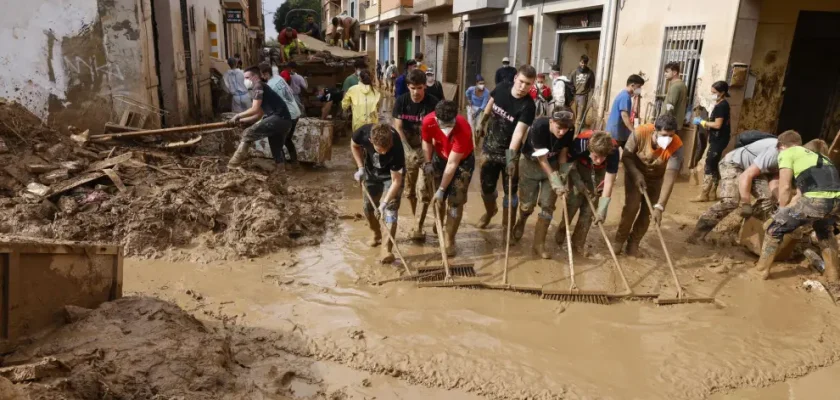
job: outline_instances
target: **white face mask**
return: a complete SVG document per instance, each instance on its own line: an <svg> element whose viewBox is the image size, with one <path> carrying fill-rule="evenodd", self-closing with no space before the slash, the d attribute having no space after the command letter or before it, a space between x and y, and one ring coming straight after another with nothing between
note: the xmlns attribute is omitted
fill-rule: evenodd
<svg viewBox="0 0 840 400"><path fill-rule="evenodd" d="M667 148L670 143L671 143L673 138L669 136L657 136L656 142L659 147L663 149Z"/></svg>
<svg viewBox="0 0 840 400"><path fill-rule="evenodd" d="M246 78L244 81L245 88L249 90L253 88L253 83L251 80Z"/></svg>
<svg viewBox="0 0 840 400"><path fill-rule="evenodd" d="M636 88L634 91L634 95L641 95L642 91L641 92L641 88Z"/></svg>
<svg viewBox="0 0 840 400"><path fill-rule="evenodd" d="M480 90L484 90L485 86L484 84L480 84L476 86L478 87L477 88Z"/></svg>
<svg viewBox="0 0 840 400"><path fill-rule="evenodd" d="M718 100L718 96L713 94L709 95L708 94L707 100L712 103L716 103Z"/></svg>
<svg viewBox="0 0 840 400"><path fill-rule="evenodd" d="M536 86L541 89L543 88L544 84L540 82L539 82L535 84L537 85Z"/></svg>

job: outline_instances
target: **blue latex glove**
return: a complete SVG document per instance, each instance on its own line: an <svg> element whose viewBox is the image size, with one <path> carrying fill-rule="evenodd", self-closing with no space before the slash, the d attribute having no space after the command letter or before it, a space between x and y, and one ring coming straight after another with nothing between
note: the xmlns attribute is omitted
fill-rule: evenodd
<svg viewBox="0 0 840 400"><path fill-rule="evenodd" d="M692 124L695 125L701 125L701 124L703 120L701 117L695 117L693 120Z"/></svg>

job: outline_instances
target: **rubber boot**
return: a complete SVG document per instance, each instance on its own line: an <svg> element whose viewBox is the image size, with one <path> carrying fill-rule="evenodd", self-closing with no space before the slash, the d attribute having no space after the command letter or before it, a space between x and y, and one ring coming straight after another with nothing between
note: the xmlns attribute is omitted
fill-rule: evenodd
<svg viewBox="0 0 840 400"><path fill-rule="evenodd" d="M389 264L395 261L395 257L392 251L393 247L393 241L386 239L386 244L381 247L380 263L385 264ZM396 238L397 226L397 222L393 222L389 228L386 222L386 228L389 229L392 238Z"/></svg>
<svg viewBox="0 0 840 400"><path fill-rule="evenodd" d="M512 242L518 242L523 236L526 223L527 220L531 214L530 213L520 212L519 218L513 226L511 234L512 238Z"/></svg>
<svg viewBox="0 0 840 400"><path fill-rule="evenodd" d="M545 241L550 223L550 221L543 218L538 217L536 223L534 234L534 240L533 249L534 253L543 259L550 259L550 254L546 250L545 245Z"/></svg>
<svg viewBox="0 0 840 400"><path fill-rule="evenodd" d="M627 244L625 254L629 256L635 257L639 257L641 256L640 245L639 243L631 239L626 242L628 243Z"/></svg>
<svg viewBox="0 0 840 400"><path fill-rule="evenodd" d="M242 163L248 159L248 150L251 144L251 143L243 140L239 144L235 152L231 158L228 163L228 168L235 168L241 166Z"/></svg>
<svg viewBox="0 0 840 400"><path fill-rule="evenodd" d="M766 233L762 246L760 257L756 264L754 269L750 271L765 280L769 278L770 269L774 261L775 256L782 241L781 239L777 239Z"/></svg>
<svg viewBox="0 0 840 400"><path fill-rule="evenodd" d="M715 225L709 221L704 219L701 217L698 221L694 229L690 235L686 240L687 243L692 244L696 244L699 242L704 240L707 234L711 232L714 229Z"/></svg>
<svg viewBox="0 0 840 400"><path fill-rule="evenodd" d="M509 213L509 207L503 207L502 210L503 214L502 219L502 228L504 233L508 232L507 231L508 221L509 216L510 215L512 227L515 227L517 219L517 212L515 207L510 214Z"/></svg>
<svg viewBox="0 0 840 400"><path fill-rule="evenodd" d="M410 205L412 215L415 215L416 217L417 200L416 198L408 198Z"/></svg>
<svg viewBox="0 0 840 400"><path fill-rule="evenodd" d="M824 274L828 282L833 283L840 282L840 270L838 270L838 253L837 244L834 238L831 238L827 240L821 240L819 244L822 250L821 254L824 262L825 268Z"/></svg>
<svg viewBox="0 0 840 400"><path fill-rule="evenodd" d="M417 224L414 229L410 234L410 239L414 241L425 241L425 234L423 228L425 221L426 215L428 211L430 203L422 203L421 211L420 215L416 217Z"/></svg>
<svg viewBox="0 0 840 400"><path fill-rule="evenodd" d="M709 196L711 189L713 185L713 178L709 175L704 175L703 181L700 194L695 198L689 200L692 202L705 202L709 201Z"/></svg>
<svg viewBox="0 0 840 400"><path fill-rule="evenodd" d="M365 212L366 218L369 224L369 227L373 233L373 237L366 243L370 247L374 247L378 246L381 242L382 235L379 220L375 217L373 212Z"/></svg>
<svg viewBox="0 0 840 400"><path fill-rule="evenodd" d="M447 257L452 257L456 255L456 244L455 237L459 227L463 212L463 206L459 206L456 210L457 216L455 217L449 215L446 220L445 227L445 240Z"/></svg>
<svg viewBox="0 0 840 400"><path fill-rule="evenodd" d="M494 215L498 212L498 207L497 207L495 199L484 199L485 213L481 216L477 226L480 229L484 229L488 226L490 221Z"/></svg>

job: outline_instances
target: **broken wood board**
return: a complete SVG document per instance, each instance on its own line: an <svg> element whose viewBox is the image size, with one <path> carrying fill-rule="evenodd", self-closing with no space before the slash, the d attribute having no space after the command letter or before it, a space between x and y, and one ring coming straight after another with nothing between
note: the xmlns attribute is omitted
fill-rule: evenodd
<svg viewBox="0 0 840 400"><path fill-rule="evenodd" d="M445 100L456 101L457 92L458 88L458 85L450 83L443 82L442 84L444 97Z"/></svg>
<svg viewBox="0 0 840 400"><path fill-rule="evenodd" d="M88 183L105 176L104 172L88 172L88 173L63 181L53 186L48 193L48 196L54 196L65 192L82 185Z"/></svg>
<svg viewBox="0 0 840 400"><path fill-rule="evenodd" d="M333 56L337 58L361 58L366 56L366 53L347 50L337 46L329 46L324 42L304 34L298 33L298 39L306 45L307 50L314 51L324 51L328 52Z"/></svg>
<svg viewBox="0 0 840 400"><path fill-rule="evenodd" d="M127 190L121 179L117 173L117 172L110 168L106 168L101 171L110 178L120 192L123 192Z"/></svg>
<svg viewBox="0 0 840 400"><path fill-rule="evenodd" d="M750 217L743 222L739 235L739 243L754 254L760 256L762 246L769 220L767 221L762 221L754 217ZM780 261L789 259L792 255L795 247L802 235L801 230L797 230L792 233L785 236L774 260Z"/></svg>
<svg viewBox="0 0 840 400"><path fill-rule="evenodd" d="M100 170L114 166L127 161L132 158L133 154L132 152L126 152L126 153L91 164L87 170L87 172Z"/></svg>

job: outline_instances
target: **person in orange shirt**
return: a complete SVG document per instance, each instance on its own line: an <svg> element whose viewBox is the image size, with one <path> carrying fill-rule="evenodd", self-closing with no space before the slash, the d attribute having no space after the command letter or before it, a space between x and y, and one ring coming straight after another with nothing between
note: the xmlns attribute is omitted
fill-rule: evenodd
<svg viewBox="0 0 840 400"><path fill-rule="evenodd" d="M651 221L659 225L683 160L682 140L676 135L677 121L671 114L659 115L654 124L644 124L639 126L629 136L622 159L625 169L625 202L622 210L620 223L616 233L614 248L621 252L626 241L626 255L639 256L639 245L648 228ZM653 206L652 215L643 195L643 190L648 196Z"/></svg>

